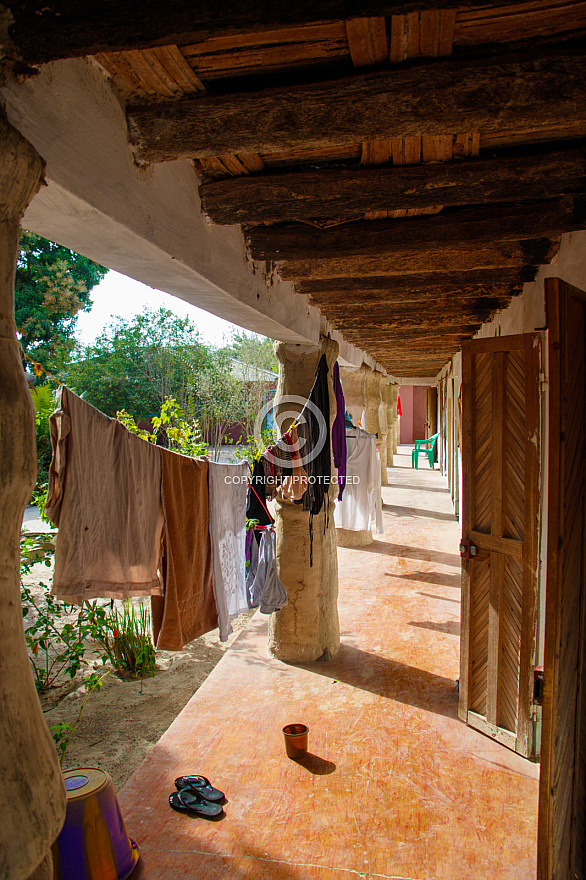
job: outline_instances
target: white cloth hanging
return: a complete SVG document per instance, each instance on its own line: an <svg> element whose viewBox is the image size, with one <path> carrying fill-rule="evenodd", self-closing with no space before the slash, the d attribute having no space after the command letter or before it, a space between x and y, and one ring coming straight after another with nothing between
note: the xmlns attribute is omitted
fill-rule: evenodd
<svg viewBox="0 0 586 880"><path fill-rule="evenodd" d="M220 640L225 642L232 631L230 620L248 610L245 582L245 551L247 483L248 468L246 464L225 464L209 462L209 525L212 553L213 587L219 624Z"/></svg>
<svg viewBox="0 0 586 880"><path fill-rule="evenodd" d="M280 610L288 604L286 589L278 577L276 559L276 536L273 528L268 528L262 532L258 556L258 563L252 580L249 584L249 602L251 609L260 606L260 613L270 614Z"/></svg>
<svg viewBox="0 0 586 880"><path fill-rule="evenodd" d="M336 527L353 531L358 531L375 529L377 533L383 533L382 512L381 469L375 436L359 428L347 429L346 438L348 452L346 486L342 501L336 501L334 517Z"/></svg>

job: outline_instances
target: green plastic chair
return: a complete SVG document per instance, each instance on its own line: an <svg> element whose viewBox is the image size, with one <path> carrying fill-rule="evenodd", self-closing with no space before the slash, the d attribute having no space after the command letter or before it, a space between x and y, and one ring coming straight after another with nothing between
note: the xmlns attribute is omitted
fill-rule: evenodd
<svg viewBox="0 0 586 880"><path fill-rule="evenodd" d="M419 452L423 453L427 455L431 469L434 469L434 452L437 441L440 435L439 432L426 439L415 441L415 446L412 452L412 468L418 469Z"/></svg>

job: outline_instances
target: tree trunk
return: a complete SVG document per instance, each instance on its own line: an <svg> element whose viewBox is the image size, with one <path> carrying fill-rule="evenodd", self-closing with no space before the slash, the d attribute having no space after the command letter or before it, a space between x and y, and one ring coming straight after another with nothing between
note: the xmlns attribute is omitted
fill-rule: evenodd
<svg viewBox="0 0 586 880"><path fill-rule="evenodd" d="M14 321L14 279L19 237L19 219L26 205L39 186L44 165L33 149L4 119L0 118L0 606L0 691L2 695L2 711L0 715L0 811L0 875L11 880L22 880L37 871L45 872L50 847L59 833L65 817L65 789L55 748L46 724L36 692L24 637L20 596L20 534L24 510L36 481L35 416L31 396L22 366Z"/></svg>

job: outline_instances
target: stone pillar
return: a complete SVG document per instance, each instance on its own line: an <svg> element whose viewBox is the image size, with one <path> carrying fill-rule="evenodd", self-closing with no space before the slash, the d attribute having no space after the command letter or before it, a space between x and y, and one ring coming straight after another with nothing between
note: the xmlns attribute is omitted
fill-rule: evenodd
<svg viewBox="0 0 586 880"><path fill-rule="evenodd" d="M399 393L399 385L394 383L386 385L385 390L385 395L387 406L387 416L389 428L387 438L388 460L388 466L394 466L393 456L397 453L397 448L399 425L399 419L397 413L397 404Z"/></svg>
<svg viewBox="0 0 586 880"><path fill-rule="evenodd" d="M354 425L362 424L363 412L366 406L366 375L363 369L360 368L340 366L340 377L345 400L345 406Z"/></svg>
<svg viewBox="0 0 586 880"><path fill-rule="evenodd" d="M0 844L2 875L17 880L28 877L50 858L50 847L58 835L65 817L66 802L64 785L55 748L43 716L32 677L23 630L20 594L20 536L23 513L36 481L35 413L21 363L14 319L14 280L19 238L19 221L28 203L41 184L44 164L32 146L0 115L0 691L2 695L2 710L0 714Z"/></svg>
<svg viewBox="0 0 586 880"><path fill-rule="evenodd" d="M367 400L364 430L377 435L376 445L379 452L381 465L381 485L388 485L388 479L386 467L387 455L387 438L385 433L381 424L381 413L382 407L381 384L383 377L381 373L373 370L369 370L366 377Z"/></svg>
<svg viewBox="0 0 586 880"><path fill-rule="evenodd" d="M272 656L287 662L307 662L330 659L337 653L340 643L339 623L337 606L338 586L337 554L334 519L334 502L338 489L334 482L325 497L322 512L313 518L313 564L310 565L309 513L297 505L282 498L278 492L276 503L277 564L279 577L287 590L288 605L270 617L269 630L269 651ZM338 343L325 338L319 346L311 346L280 343L276 346L276 355L279 362L279 377L275 403L275 411L278 419L280 400L287 395L297 395L305 400L309 395L321 355L325 353L330 372L338 355ZM330 395L330 428L336 416L336 402L333 391ZM287 411L299 411L303 407L287 404ZM285 431L289 426L286 422L279 426Z"/></svg>
<svg viewBox="0 0 586 880"><path fill-rule="evenodd" d="M346 408L354 425L363 424L363 414L366 407L366 372L365 368L347 367L340 367L341 382L344 395ZM349 548L363 546L373 542L372 530L365 530L355 531L338 528L336 534L338 546L349 547Z"/></svg>

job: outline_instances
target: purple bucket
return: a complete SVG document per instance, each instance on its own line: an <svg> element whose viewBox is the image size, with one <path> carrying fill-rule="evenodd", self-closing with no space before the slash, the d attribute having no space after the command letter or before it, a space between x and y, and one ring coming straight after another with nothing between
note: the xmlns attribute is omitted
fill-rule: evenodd
<svg viewBox="0 0 586 880"><path fill-rule="evenodd" d="M52 849L54 880L125 880L135 868L139 858L138 847L127 835L111 777L104 771L93 768L78 768L64 773L67 796L67 809L65 822L60 834Z"/></svg>

